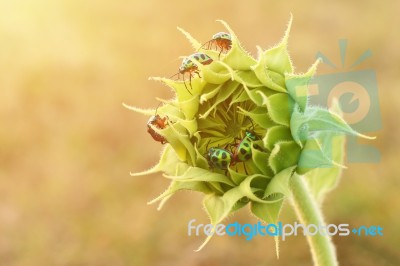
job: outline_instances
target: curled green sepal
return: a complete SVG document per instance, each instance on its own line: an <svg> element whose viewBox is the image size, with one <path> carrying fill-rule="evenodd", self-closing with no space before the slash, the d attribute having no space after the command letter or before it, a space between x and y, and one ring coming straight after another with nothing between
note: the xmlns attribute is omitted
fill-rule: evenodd
<svg viewBox="0 0 400 266"><path fill-rule="evenodd" d="M166 144L164 149L161 155L161 157L158 163L154 166L148 170L140 172L134 173L130 173L131 176L141 176L150 174L158 172L164 172L171 175L174 175L176 170L177 164L181 163L176 153L173 149L169 144Z"/></svg>
<svg viewBox="0 0 400 266"><path fill-rule="evenodd" d="M290 125L290 120L292 111L294 107L294 102L293 100L288 94L284 93L277 93L275 94L270 96L265 100L267 100L266 104L268 109L268 112L272 120L276 123L281 125L288 126Z"/></svg>
<svg viewBox="0 0 400 266"><path fill-rule="evenodd" d="M282 207L283 201L283 197L282 200L267 203L251 202L251 212L254 216L262 221L267 224L272 224L276 225L278 220L279 215ZM279 260L279 232L274 228L270 227L269 230L269 234L274 236L275 244L276 255Z"/></svg>
<svg viewBox="0 0 400 266"><path fill-rule="evenodd" d="M334 132L319 132L316 137L308 140L305 145L301 152L299 160L298 165L297 173L304 174L313 169L320 168L334 168L332 167L347 168L341 164L342 158L339 158L338 162L334 160L334 155L333 151L335 147L333 147L335 138L340 138L344 136L338 135Z"/></svg>
<svg viewBox="0 0 400 266"><path fill-rule="evenodd" d="M194 97L187 100L179 102L179 106L184 114L187 120L191 120L194 119L198 111L199 107L199 102L197 97Z"/></svg>
<svg viewBox="0 0 400 266"><path fill-rule="evenodd" d="M224 84L214 85L216 84L209 84L209 85L205 87L200 97L200 104L202 104L208 101L209 100L214 98L220 90L221 88Z"/></svg>
<svg viewBox="0 0 400 266"><path fill-rule="evenodd" d="M237 72L233 72L232 76L233 80L246 84L247 87L253 87L251 88L260 87L264 85L259 81L257 77L254 73L253 71L235 71Z"/></svg>
<svg viewBox="0 0 400 266"><path fill-rule="evenodd" d="M157 209L160 210L166 201L173 195L177 192L183 190L187 190L201 192L207 194L212 193L212 192L206 184L207 183L195 181L189 182L172 181L166 191L165 191L160 195L152 200L148 202L149 205L154 203L160 201L160 203Z"/></svg>
<svg viewBox="0 0 400 266"><path fill-rule="evenodd" d="M285 169L276 174L271 180L268 185L266 189L264 194L264 198L266 198L272 195L276 194L280 194L284 196L289 196L290 194L290 189L289 184L290 178L295 170L296 166L292 166Z"/></svg>
<svg viewBox="0 0 400 266"><path fill-rule="evenodd" d="M282 141L275 144L272 150L268 161L271 168L275 174L287 168L292 166L297 165L300 157L301 151L300 147L293 141Z"/></svg>
<svg viewBox="0 0 400 266"><path fill-rule="evenodd" d="M272 48L265 51L260 57L264 57L265 62L268 69L281 74L289 73L293 73L293 68L291 60L287 49L288 41L289 36L293 20L293 16L291 15L287 28L285 32L284 36L278 45Z"/></svg>
<svg viewBox="0 0 400 266"><path fill-rule="evenodd" d="M274 198L275 200L261 202L251 201L251 213L259 219L264 222L268 224L277 224L278 217L282 207L284 197L290 195L290 191L289 182L292 175L295 167L290 167L280 172L273 177L269 183L264 193L264 198ZM270 230L271 235L274 235L276 255L279 259L279 237L278 232L274 230L272 231Z"/></svg>
<svg viewBox="0 0 400 266"><path fill-rule="evenodd" d="M154 115L155 111L155 109L144 109L133 106L127 105L129 104L122 103L123 106L128 109L135 112L143 114L149 116Z"/></svg>
<svg viewBox="0 0 400 266"><path fill-rule="evenodd" d="M289 35L292 22L292 16L291 17L287 29L283 38L280 43L276 46L270 49L263 51L261 47L257 47L259 55L258 63L252 67L252 69L262 84L271 89L280 92L287 92L286 88L281 80L282 79L276 75L282 75L282 76L286 73L293 73L293 68L292 64L287 48L287 43Z"/></svg>
<svg viewBox="0 0 400 266"><path fill-rule="evenodd" d="M359 133L354 130L339 116L334 113L330 112L329 110L318 107L308 107L305 112L301 112L301 110L296 103L290 122L290 126L293 138L302 148L303 142L308 139L313 137L312 132L323 131L330 131L335 132L338 134L344 134L356 136L368 139L375 139L375 137L370 137Z"/></svg>
<svg viewBox="0 0 400 266"><path fill-rule="evenodd" d="M199 115L200 120L201 119L203 119L207 118L209 114L213 111L214 111L217 106L225 101L233 92L233 91L237 89L240 84L240 83L235 82L231 81L233 82L226 83L220 88L217 94L214 98L214 102L212 106L204 113Z"/></svg>
<svg viewBox="0 0 400 266"><path fill-rule="evenodd" d="M232 46L228 53L222 58L222 61L228 65L233 69L238 70L250 70L251 66L255 65L257 62L254 58L250 56L248 52L247 52L242 48L238 39L236 35L226 22L222 20L217 20L222 23L228 31L231 36L232 42Z"/></svg>
<svg viewBox="0 0 400 266"><path fill-rule="evenodd" d="M149 78L150 80L159 81L163 83L169 87L175 92L177 96L178 102L185 101L187 101L194 98L198 98L198 95L202 92L203 88L207 83L202 79L197 77L198 76L193 77L189 82L189 74L185 74L186 79L184 81L182 76L182 80L174 80L166 78L156 77L151 77Z"/></svg>
<svg viewBox="0 0 400 266"><path fill-rule="evenodd" d="M267 163L270 154L266 152L261 151L258 149L254 148L254 143L251 148L252 148L252 158L254 162L254 163L264 176L273 176L273 173L271 169Z"/></svg>
<svg viewBox="0 0 400 266"><path fill-rule="evenodd" d="M197 120L195 119L188 120L186 119L177 119L177 123L178 123L184 127L189 133L190 137L192 137L197 131L198 127Z"/></svg>
<svg viewBox="0 0 400 266"><path fill-rule="evenodd" d="M193 38L191 34L179 27L176 28L189 40L189 41L194 49L195 50L196 50L200 49L201 45L200 41L199 43L195 38Z"/></svg>
<svg viewBox="0 0 400 266"><path fill-rule="evenodd" d="M195 181L208 182L213 182L222 183L233 187L234 183L226 176L222 174L211 172L211 171L196 167L189 167L185 173L183 175L179 176L165 176L168 178L178 181L183 182L187 182L187 181L191 182Z"/></svg>
<svg viewBox="0 0 400 266"><path fill-rule="evenodd" d="M317 201L321 204L326 193L330 191L336 187L339 181L343 167L335 166L333 167L321 167L315 168L305 174L305 176L308 182L310 190L314 196ZM332 152L331 156L333 161L339 164L343 164L345 150L344 146L345 142L345 136L335 136L332 140ZM296 171L299 173L300 168Z"/></svg>
<svg viewBox="0 0 400 266"><path fill-rule="evenodd" d="M208 65L204 65L198 61L193 57L190 60L195 64L200 71L200 72L202 76L202 80L206 81L207 83L216 84L222 84L229 80L232 76L231 69L225 65L221 62L219 62L215 61Z"/></svg>
<svg viewBox="0 0 400 266"><path fill-rule="evenodd" d="M289 127L280 125L274 125L276 126L271 126L267 131L266 135L263 139L264 146L269 150L271 151L276 143L284 141L288 141L293 140Z"/></svg>
<svg viewBox="0 0 400 266"><path fill-rule="evenodd" d="M178 131L176 127L180 125L171 124L167 124L169 125L163 129L158 129L157 127L150 125L151 128L157 133L163 136L168 142L175 151L177 155L181 161L191 160L193 163L195 160L195 152L193 146L190 141L189 136L182 133ZM187 157L187 153L189 153L189 158Z"/></svg>
<svg viewBox="0 0 400 266"><path fill-rule="evenodd" d="M232 96L232 98L229 104L229 108L236 103L241 103L249 100L250 99L248 95L244 89L243 88L235 91L234 92Z"/></svg>
<svg viewBox="0 0 400 266"><path fill-rule="evenodd" d="M209 217L210 221L213 226L211 230L211 236L210 234L196 251L200 251L209 241L211 239L212 235L215 231L216 225L223 221L226 217L234 211L238 209L235 205L237 204L240 199L244 197L240 187L235 187L228 191L222 196L217 196L219 195L213 194L207 195L204 199L203 204L206 211Z"/></svg>
<svg viewBox="0 0 400 266"><path fill-rule="evenodd" d="M317 59L315 63L309 68L307 72L303 74L299 74L287 73L285 75L285 81L287 89L289 94L295 101L303 112L306 108L308 102L309 88L308 86L310 81L314 75L316 71L318 65L321 59Z"/></svg>
<svg viewBox="0 0 400 266"><path fill-rule="evenodd" d="M267 108L263 107L258 107L250 111L245 110L239 106L238 107L238 112L243 114L251 118L253 122L257 124L260 126L265 129L268 129L276 125L271 119L267 111Z"/></svg>

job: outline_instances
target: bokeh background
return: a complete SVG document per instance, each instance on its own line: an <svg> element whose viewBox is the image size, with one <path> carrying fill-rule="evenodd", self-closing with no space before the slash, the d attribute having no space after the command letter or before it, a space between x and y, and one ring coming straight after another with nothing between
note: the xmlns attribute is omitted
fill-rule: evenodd
<svg viewBox="0 0 400 266"><path fill-rule="evenodd" d="M340 66L338 39L348 38L347 62L353 62L364 50L371 49L374 55L356 68L376 70L383 128L370 134L378 136L373 145L381 151L381 162L370 164L348 164L338 188L329 194L324 204L325 219L331 223L348 223L352 225L381 225L384 229L384 237L334 237L341 265L400 265L399 194L399 144L400 124L398 120L400 93L398 89L400 53L398 33L400 2L396 1L255 1L182 1L28 0L11 1L0 0L0 265L286 265L311 265L311 259L305 237L293 237L281 243L280 259L276 260L273 238L258 237L248 242L242 237L215 237L202 252L193 252L204 238L187 236L187 222L194 218L199 223L209 222L201 205L202 195L184 192L172 198L160 212L145 203L166 189L168 181L159 174L138 178L129 177L129 173L143 170L155 165L162 147L146 133L147 118L123 108L122 103L147 108L157 107L156 97L167 99L173 97L171 90L155 81L148 81L149 76L169 76L176 73L181 61L179 57L194 52L175 26L181 26L200 40L207 41L215 33L224 29L215 19L224 19L229 23L250 53L256 54L255 44L267 49L277 43L282 37L291 12L294 19L289 45L291 56L298 72L304 72L314 62L316 53L320 50ZM228 220L252 223L257 221L244 209ZM287 204L281 215L282 222L293 222L296 218ZM317 73L324 74L347 69L334 70L322 64Z"/></svg>

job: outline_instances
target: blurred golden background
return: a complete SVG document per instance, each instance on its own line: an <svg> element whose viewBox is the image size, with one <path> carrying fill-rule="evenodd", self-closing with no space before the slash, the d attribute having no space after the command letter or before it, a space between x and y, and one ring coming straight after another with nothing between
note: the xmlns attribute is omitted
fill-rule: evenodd
<svg viewBox="0 0 400 266"><path fill-rule="evenodd" d="M181 61L178 57L192 53L191 47L175 26L180 26L205 43L214 33L225 30L215 19L227 20L249 52L256 54L255 44L267 49L276 44L282 37L291 13L295 17L288 46L297 72L304 72L314 62L317 51L321 51L336 63L341 62L337 42L341 38L349 39L348 62L352 62L368 48L375 54L357 68L376 70L384 129L370 133L379 137L372 143L381 151L381 162L373 164L349 164L337 189L329 194L323 206L328 223L348 223L352 225L381 225L384 229L384 237L334 237L341 265L400 265L399 194L399 125L398 118L400 93L398 89L400 53L398 32L400 1L303 1L290 4L286 1L176 1L30 0L10 1L0 0L0 265L303 265L311 265L311 259L305 237L292 237L281 243L281 258L276 260L273 238L259 237L247 242L243 237L215 237L202 252L193 252L203 241L202 237L187 236L187 222L194 218L199 223L208 223L208 218L202 208L202 196L194 193L182 193L169 201L160 212L145 203L166 189L168 181L159 174L138 178L129 177L129 172L145 170L157 162L161 148L146 132L147 118L123 108L121 103L152 109L158 104L154 97L169 99L174 96L168 88L156 82L148 81L149 76L169 76L176 73ZM228 220L253 223L257 221L244 209ZM293 222L295 218L287 205L282 212L282 221ZM331 69L322 64L317 73L330 73Z"/></svg>

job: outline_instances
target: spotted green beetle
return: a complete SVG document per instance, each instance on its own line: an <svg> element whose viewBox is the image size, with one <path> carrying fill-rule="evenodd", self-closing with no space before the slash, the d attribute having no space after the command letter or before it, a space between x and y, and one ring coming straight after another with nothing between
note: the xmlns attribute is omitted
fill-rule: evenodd
<svg viewBox="0 0 400 266"><path fill-rule="evenodd" d="M197 74L201 78L200 73L198 67L192 60L193 58L203 65L207 65L212 63L213 61L209 56L203 53L196 53L187 57L183 60L179 69L178 73L172 76L171 78L175 76L178 76L178 80L180 78L180 74L182 75L182 79L184 83L185 87L190 94L191 94L186 85L185 78L185 74L189 72L189 83L192 90L191 80L193 76L193 74Z"/></svg>
<svg viewBox="0 0 400 266"><path fill-rule="evenodd" d="M203 44L201 48L207 45L207 50L211 49L213 45L217 48L220 48L220 52L218 57L219 59L221 54L224 50L226 51L230 50L230 49L232 45L232 39L230 34L223 32L218 32L212 36L212 39Z"/></svg>
<svg viewBox="0 0 400 266"><path fill-rule="evenodd" d="M210 167L211 168L215 168L219 169L224 170L228 169L232 161L233 156L231 152L225 149L219 148L213 148L213 147L208 150L207 157L208 163Z"/></svg>
<svg viewBox="0 0 400 266"><path fill-rule="evenodd" d="M204 65L208 65L208 64L212 63L213 60L207 55L203 53L197 53L193 54L183 60L181 65L179 69L179 73L181 74L188 73L194 73L192 72L199 74L197 65L194 64L191 59L193 58L197 60L199 62Z"/></svg>
<svg viewBox="0 0 400 266"><path fill-rule="evenodd" d="M252 146L252 141L256 141L256 135L250 131L246 131L245 133L245 137L236 145L236 148L233 155L233 161L236 162L244 162L250 159L252 155L251 144Z"/></svg>

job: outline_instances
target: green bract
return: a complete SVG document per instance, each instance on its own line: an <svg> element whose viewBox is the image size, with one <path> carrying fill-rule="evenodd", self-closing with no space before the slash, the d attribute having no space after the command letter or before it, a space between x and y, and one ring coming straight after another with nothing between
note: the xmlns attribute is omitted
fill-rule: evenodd
<svg viewBox="0 0 400 266"><path fill-rule="evenodd" d="M152 127L156 132L165 137L168 142L165 146L159 163L151 169L144 172L131 174L135 176L159 172L171 180L170 188L149 203L160 202L160 208L172 195L181 190L191 190L205 193L204 206L213 225L218 224L233 212L249 204L252 213L261 220L270 223L276 223L284 198L290 195L289 180L295 175L306 175L313 195L319 199L336 184L343 158L344 134L361 135L351 129L339 115L318 107L307 106L307 84L315 72L318 61L304 74L295 74L287 49L287 43L292 20L290 20L286 33L280 43L274 47L264 51L258 46L258 59L254 58L242 48L235 34L224 21L220 21L226 28L232 39L232 48L226 53L218 57L219 51L200 49L201 44L188 33L179 28L189 40L195 50L206 54L214 60L211 64L204 65L192 58L202 77L193 77L190 84L186 81L187 88L182 80L173 80L165 78L153 78L171 87L177 96L173 99L165 102L156 112L162 117L168 117L168 125L163 129ZM208 163L207 152L209 148L225 148L234 152L236 142L244 137L247 130L253 131L258 139L251 142L252 157L247 161L234 163L226 170L211 168ZM154 115L155 110L145 110L127 106L128 108L149 116ZM210 239L208 238L200 248Z"/></svg>

